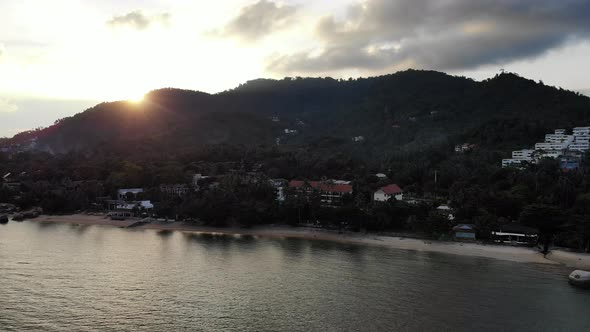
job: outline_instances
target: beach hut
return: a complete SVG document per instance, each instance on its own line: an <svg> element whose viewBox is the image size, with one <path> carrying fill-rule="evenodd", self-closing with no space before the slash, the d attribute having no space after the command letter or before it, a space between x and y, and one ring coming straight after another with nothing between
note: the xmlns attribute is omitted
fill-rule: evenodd
<svg viewBox="0 0 590 332"><path fill-rule="evenodd" d="M472 224L459 224L455 226L454 226L452 230L453 230L455 239L458 240L476 240L476 226Z"/></svg>

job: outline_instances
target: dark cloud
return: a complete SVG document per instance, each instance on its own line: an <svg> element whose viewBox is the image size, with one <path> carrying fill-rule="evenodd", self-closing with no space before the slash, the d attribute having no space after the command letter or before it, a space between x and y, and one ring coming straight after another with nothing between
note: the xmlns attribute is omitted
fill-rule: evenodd
<svg viewBox="0 0 590 332"><path fill-rule="evenodd" d="M590 34L590 1L586 0L477 0L369 0L361 4L351 6L342 21L330 16L321 19L315 28L323 49L277 56L269 60L268 69L279 73L307 72L312 73L344 69L378 70L398 66L407 66L445 70L471 69L481 65L499 63L535 56L572 40L589 38Z"/></svg>
<svg viewBox="0 0 590 332"><path fill-rule="evenodd" d="M143 30L147 28L154 23L159 23L165 25L169 24L170 14L168 13L163 13L155 15L145 15L142 11L133 11L126 14L125 15L115 16L106 23L112 27L129 26L134 28L138 30Z"/></svg>
<svg viewBox="0 0 590 332"><path fill-rule="evenodd" d="M284 28L293 22L294 14L298 11L298 6L279 5L273 1L261 0L256 3L242 8L238 16L232 19L221 31L216 31L212 34L230 37L235 37L245 41L251 42L256 41L264 37L273 32Z"/></svg>

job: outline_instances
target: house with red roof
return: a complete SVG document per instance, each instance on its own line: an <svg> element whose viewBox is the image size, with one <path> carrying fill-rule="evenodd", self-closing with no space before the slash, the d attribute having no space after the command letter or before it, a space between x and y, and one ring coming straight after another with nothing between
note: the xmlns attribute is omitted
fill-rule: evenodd
<svg viewBox="0 0 590 332"><path fill-rule="evenodd" d="M323 206L331 207L340 206L342 205L342 198L346 195L353 194L353 187L350 181L335 180L315 181L291 180L289 183L289 188L295 189L295 192L308 196L314 192L318 192L321 198L321 202Z"/></svg>
<svg viewBox="0 0 590 332"><path fill-rule="evenodd" d="M400 200L399 201L403 200L403 192L401 188L396 184L390 184L375 191L373 197L374 201L384 202L389 201L392 197L396 200Z"/></svg>

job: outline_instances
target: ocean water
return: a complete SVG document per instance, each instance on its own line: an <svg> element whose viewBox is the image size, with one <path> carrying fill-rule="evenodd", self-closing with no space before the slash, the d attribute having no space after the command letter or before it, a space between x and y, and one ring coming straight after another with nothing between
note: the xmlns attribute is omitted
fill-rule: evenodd
<svg viewBox="0 0 590 332"><path fill-rule="evenodd" d="M210 235L148 230L126 230L102 226L81 226L27 222L0 225L0 331L402 331L406 330L463 331L586 331L590 330L590 292L568 286L567 277L571 269L560 266L515 263L497 260L296 239L275 239Z"/></svg>

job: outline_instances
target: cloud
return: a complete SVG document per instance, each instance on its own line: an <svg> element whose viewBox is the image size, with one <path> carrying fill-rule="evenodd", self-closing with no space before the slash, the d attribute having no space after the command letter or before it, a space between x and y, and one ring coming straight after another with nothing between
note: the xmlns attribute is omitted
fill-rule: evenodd
<svg viewBox="0 0 590 332"><path fill-rule="evenodd" d="M7 100L3 99L0 98L0 113L12 113L18 111L18 106L11 102Z"/></svg>
<svg viewBox="0 0 590 332"><path fill-rule="evenodd" d="M107 25L111 27L121 27L126 26L134 28L138 30L145 30L151 25L155 23L159 23L165 26L169 24L170 17L170 13L162 13L154 15L147 15L141 11L137 10L128 13L124 15L115 16L107 22Z"/></svg>
<svg viewBox="0 0 590 332"><path fill-rule="evenodd" d="M280 5L275 2L266 0L260 0L255 3L242 8L238 16L229 21L226 26L219 30L215 31L211 34L226 37L232 37L240 39L247 42L254 42L261 39L274 32L282 29L288 26L294 22L294 16L298 9L298 6Z"/></svg>
<svg viewBox="0 0 590 332"><path fill-rule="evenodd" d="M349 7L344 19L327 16L320 19L316 27L316 37L322 47L291 54L275 55L268 60L267 70L279 73L313 73L347 69L371 70L376 71L398 66L408 66L444 70L455 70L472 69L482 65L503 63L536 56L574 39L588 39L590 35L590 2L586 0L523 0L519 1L505 0L412 0L368 0Z"/></svg>

